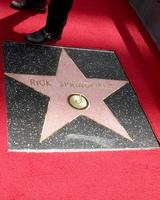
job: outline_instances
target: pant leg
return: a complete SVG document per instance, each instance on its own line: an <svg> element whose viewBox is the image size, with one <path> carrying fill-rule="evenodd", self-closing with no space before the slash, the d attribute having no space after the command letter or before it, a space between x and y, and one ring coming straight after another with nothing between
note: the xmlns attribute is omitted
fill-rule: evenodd
<svg viewBox="0 0 160 200"><path fill-rule="evenodd" d="M30 5L32 5L36 3L37 5L37 3L40 4L47 4L47 1L45 0L25 0L26 3Z"/></svg>
<svg viewBox="0 0 160 200"><path fill-rule="evenodd" d="M73 0L51 0L50 5L49 3L48 14L46 25L45 27L46 31L56 34L61 34L65 25L67 21L68 14L73 4Z"/></svg>
<svg viewBox="0 0 160 200"><path fill-rule="evenodd" d="M35 0L36 4L37 3L47 3L46 0ZM33 0L31 0L33 1L35 1Z"/></svg>

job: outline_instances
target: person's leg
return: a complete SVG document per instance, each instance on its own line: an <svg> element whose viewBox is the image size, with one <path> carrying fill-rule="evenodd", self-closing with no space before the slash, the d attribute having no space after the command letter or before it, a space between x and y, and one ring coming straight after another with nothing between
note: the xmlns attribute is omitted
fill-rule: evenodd
<svg viewBox="0 0 160 200"><path fill-rule="evenodd" d="M45 11L47 7L47 3L46 0L12 0L10 5L12 8L21 9L33 9L39 11Z"/></svg>
<svg viewBox="0 0 160 200"><path fill-rule="evenodd" d="M67 21L68 15L73 3L73 0L51 0L50 4L49 5L48 17L47 18L45 27L38 31L33 33L26 36L26 39L31 42L38 43L47 42L45 41L53 40L55 41L60 39L64 27Z"/></svg>
<svg viewBox="0 0 160 200"><path fill-rule="evenodd" d="M45 29L48 32L53 33L57 35L61 34L66 23L67 22L68 14L73 4L73 0L52 0L49 5L48 11L48 15L46 24Z"/></svg>

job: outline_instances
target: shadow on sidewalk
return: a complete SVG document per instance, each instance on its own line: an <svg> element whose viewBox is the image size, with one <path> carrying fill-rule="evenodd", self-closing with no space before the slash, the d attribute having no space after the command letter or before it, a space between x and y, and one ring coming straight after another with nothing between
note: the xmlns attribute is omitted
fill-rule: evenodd
<svg viewBox="0 0 160 200"><path fill-rule="evenodd" d="M2 45L4 41L8 40L23 41L25 33L18 33L14 31L14 27L28 18L37 14L37 12L33 11L29 11L21 10L13 14L2 19L0 19L0 25L1 29L0 36L0 44ZM31 25L32 27L32 24Z"/></svg>

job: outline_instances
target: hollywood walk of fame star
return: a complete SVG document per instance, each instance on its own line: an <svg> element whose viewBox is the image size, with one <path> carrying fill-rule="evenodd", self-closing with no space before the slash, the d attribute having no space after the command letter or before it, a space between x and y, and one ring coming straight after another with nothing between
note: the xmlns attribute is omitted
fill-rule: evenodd
<svg viewBox="0 0 160 200"><path fill-rule="evenodd" d="M79 69L63 48L62 50L57 70L56 76L40 75L29 75L23 74L5 73L5 75L14 79L21 83L30 87L44 95L48 96L50 99L41 134L40 141L41 142L45 140L74 119L81 115L85 116L106 127L125 138L132 141L132 139L111 111L104 102L103 100L125 85L128 81L118 80L108 80L102 79L86 78ZM79 110L71 106L68 101L68 97L75 94L79 94L83 95L89 103L89 106L84 109Z"/></svg>

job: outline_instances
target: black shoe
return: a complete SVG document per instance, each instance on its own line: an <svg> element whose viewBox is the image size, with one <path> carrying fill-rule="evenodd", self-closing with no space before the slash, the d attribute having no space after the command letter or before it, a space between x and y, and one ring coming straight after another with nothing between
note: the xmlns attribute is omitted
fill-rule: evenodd
<svg viewBox="0 0 160 200"><path fill-rule="evenodd" d="M12 8L21 9L30 9L38 11L42 11L42 12L46 10L47 8L47 4L44 0L44 3L38 3L34 2L34 0L31 1L27 0L13 0L10 5Z"/></svg>
<svg viewBox="0 0 160 200"><path fill-rule="evenodd" d="M56 41L61 39L61 34L57 35L52 34L54 33L50 33L46 32L46 30L44 28L36 32L29 34L25 36L26 40L32 43L37 43L37 44L46 42L51 41Z"/></svg>

